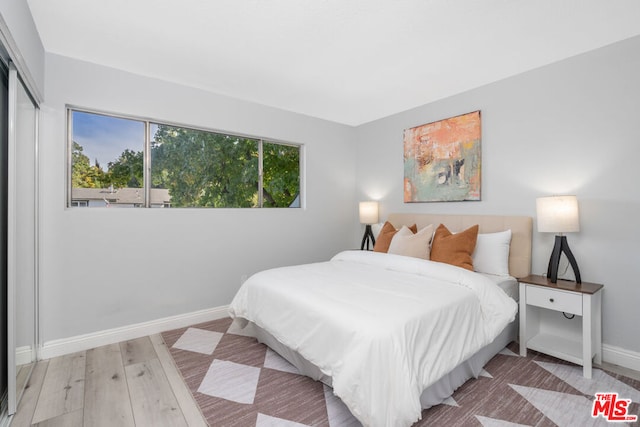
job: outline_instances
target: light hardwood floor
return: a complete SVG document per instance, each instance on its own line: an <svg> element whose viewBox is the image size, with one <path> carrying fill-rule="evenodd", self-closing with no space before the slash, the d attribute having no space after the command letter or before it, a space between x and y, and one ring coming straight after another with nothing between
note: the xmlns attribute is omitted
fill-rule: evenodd
<svg viewBox="0 0 640 427"><path fill-rule="evenodd" d="M10 427L36 426L43 427L114 426L203 426L207 425L179 373L160 335L145 337L46 360L36 363L16 413L12 419Z"/></svg>

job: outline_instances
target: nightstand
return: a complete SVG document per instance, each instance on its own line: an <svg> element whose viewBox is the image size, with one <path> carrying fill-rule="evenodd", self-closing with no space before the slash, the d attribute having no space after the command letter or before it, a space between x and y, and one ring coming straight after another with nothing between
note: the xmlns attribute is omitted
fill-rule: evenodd
<svg viewBox="0 0 640 427"><path fill-rule="evenodd" d="M528 348L540 352L583 366L583 376L590 379L592 375L592 361L600 365L602 357L601 302L603 285L584 282L577 284L575 282L557 279L557 283L553 283L544 276L531 275L519 280L520 356L526 356ZM567 318L576 315L571 319Z"/></svg>

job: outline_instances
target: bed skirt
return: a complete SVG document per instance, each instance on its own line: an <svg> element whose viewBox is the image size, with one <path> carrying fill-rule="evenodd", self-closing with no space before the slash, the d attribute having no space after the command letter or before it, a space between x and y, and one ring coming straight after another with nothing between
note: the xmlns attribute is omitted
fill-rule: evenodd
<svg viewBox="0 0 640 427"><path fill-rule="evenodd" d="M518 317L514 321L507 325L494 341L483 348L423 391L420 399L423 410L424 409L440 404L453 394L453 392L471 378L477 378L484 366L508 344L516 339L518 327ZM250 321L243 331L245 334L253 336L260 342L266 345L292 364L302 374L332 387L332 381L331 377L321 372L319 368L307 360L298 353L282 344L269 333Z"/></svg>

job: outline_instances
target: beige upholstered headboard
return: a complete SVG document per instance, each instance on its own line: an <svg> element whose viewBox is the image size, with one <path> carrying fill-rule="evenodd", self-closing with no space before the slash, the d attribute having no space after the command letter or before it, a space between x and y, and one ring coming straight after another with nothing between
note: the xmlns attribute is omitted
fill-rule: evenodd
<svg viewBox="0 0 640 427"><path fill-rule="evenodd" d="M509 256L509 273L516 278L523 278L531 273L532 229L532 218L523 216L475 215L426 214L391 213L387 219L397 228L403 225L409 226L415 223L419 229L430 224L434 224L434 229L440 224L444 224L451 232L459 232L478 223L480 233L489 233L503 231L511 229L512 237Z"/></svg>

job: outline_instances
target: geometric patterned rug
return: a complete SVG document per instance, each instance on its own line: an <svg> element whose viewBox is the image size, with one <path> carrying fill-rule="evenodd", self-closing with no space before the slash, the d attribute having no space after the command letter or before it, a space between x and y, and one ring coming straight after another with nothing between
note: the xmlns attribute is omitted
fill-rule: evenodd
<svg viewBox="0 0 640 427"><path fill-rule="evenodd" d="M307 426L330 427L361 426L338 397L334 396L330 387L299 374L294 367L266 346L257 342L255 338L244 336L229 317L213 321L162 333L163 338L182 376L210 426L235 427L298 427ZM466 382L444 403L422 411L422 419L413 426L473 426L496 427L533 426L539 427L556 426L564 427L612 425L628 425L640 427L640 422L609 424L603 416L591 417L595 393L616 392L620 399L631 399L627 414L640 417L640 381L594 368L593 379L583 379L582 368L530 350L527 358L519 357L517 344L511 343L488 363L479 377Z"/></svg>

